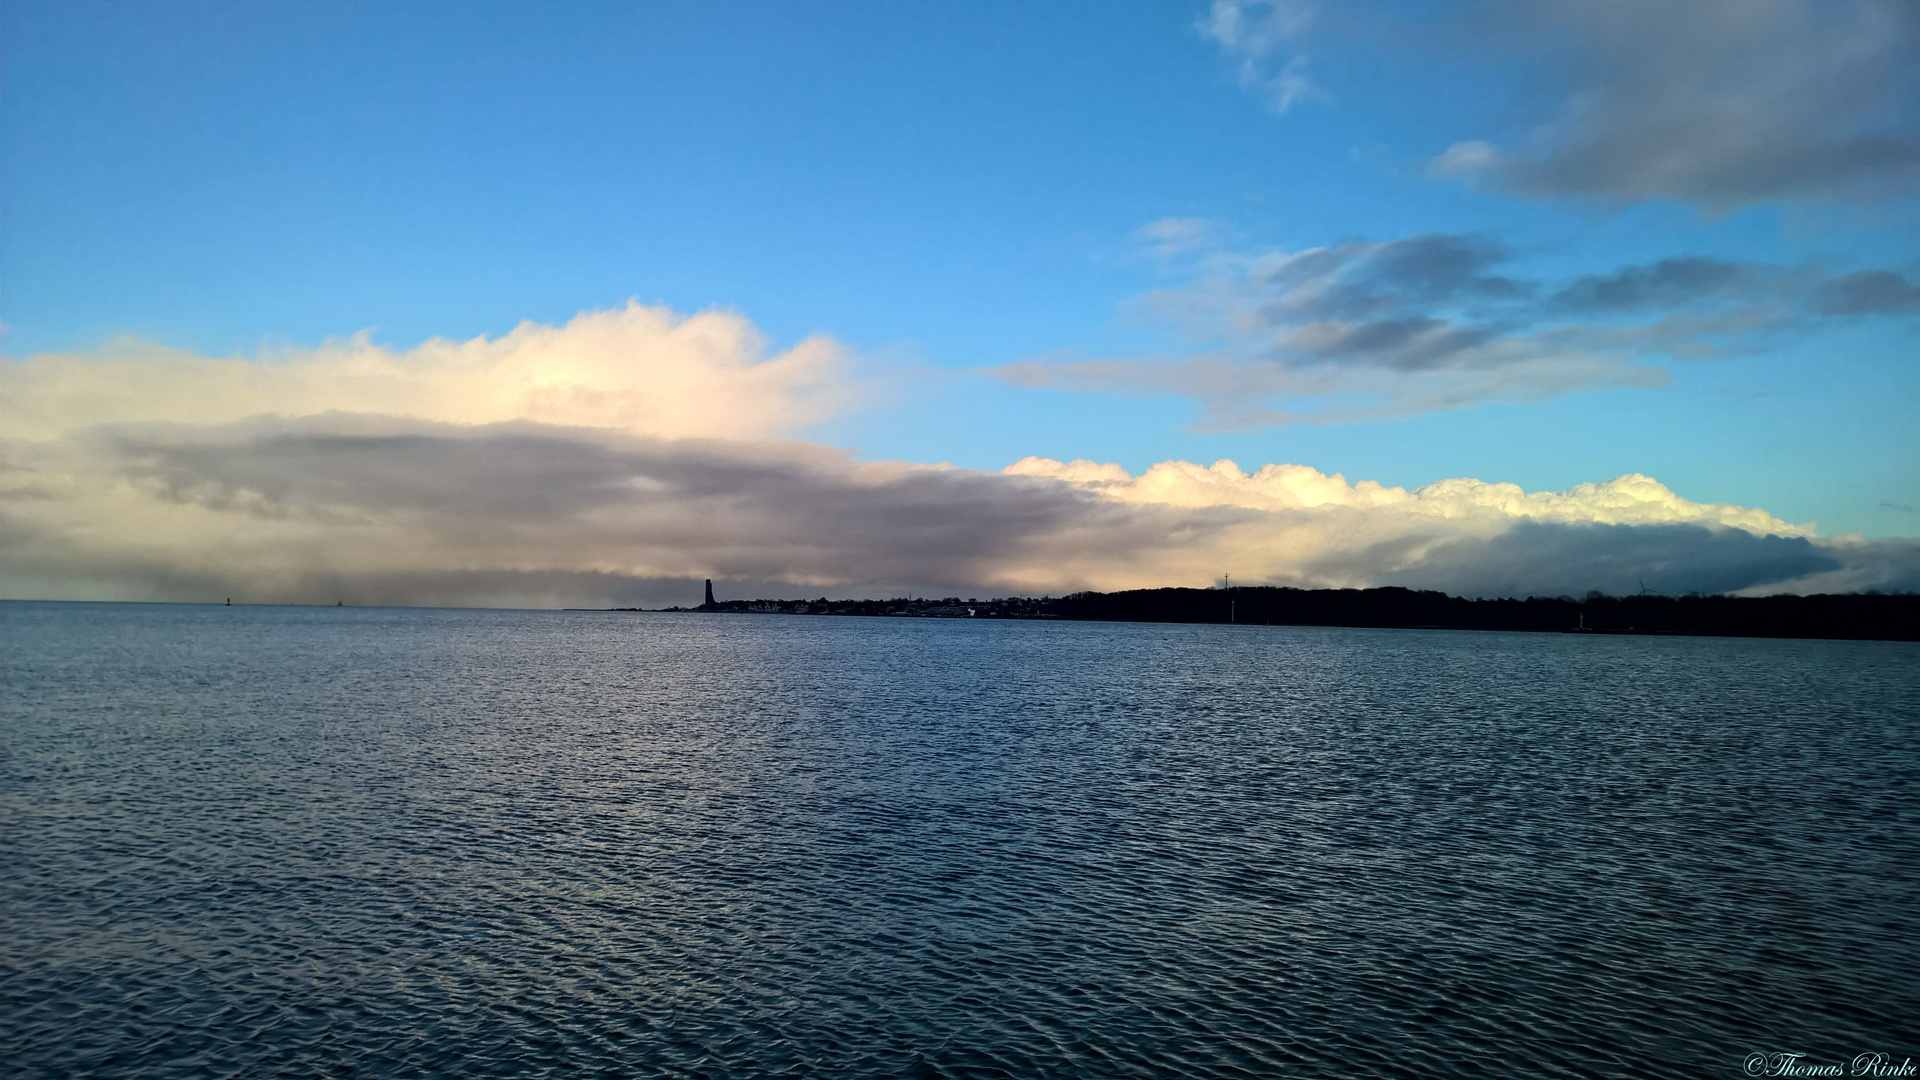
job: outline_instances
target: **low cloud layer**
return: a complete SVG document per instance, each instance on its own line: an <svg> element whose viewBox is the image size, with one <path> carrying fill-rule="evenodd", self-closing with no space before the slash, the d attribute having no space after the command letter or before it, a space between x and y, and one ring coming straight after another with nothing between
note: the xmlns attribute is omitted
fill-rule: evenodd
<svg viewBox="0 0 1920 1080"><path fill-rule="evenodd" d="M1008 365L994 373L1015 384L1062 389L1184 395L1202 404L1204 430L1235 430L1301 422L1347 422L1462 407L1484 401L1534 401L1595 389L1656 386L1667 380L1664 362L1714 358L1761 350L1819 323L1920 315L1920 285L1891 269L1836 273L1821 269L1682 256L1559 281L1529 277L1512 270L1516 255L1493 237L1426 233L1391 241L1357 241L1294 252L1206 253L1191 257L1189 282L1140 297L1131 307L1142 320L1178 328L1196 341L1196 352L1176 357ZM1141 231L1149 250L1176 260L1199 245L1200 225L1177 219ZM1170 237L1187 245L1168 252Z"/></svg>
<svg viewBox="0 0 1920 1080"><path fill-rule="evenodd" d="M713 577L732 595L1052 593L1209 582L1228 572L1239 582L1320 586L1415 585L1474 595L1706 589L1715 591L1920 586L1913 543L1830 539L1752 508L1694 503L1639 475L1548 494L1460 479L1409 491L1278 464L1253 471L1168 461L1134 477L1115 465L1028 458L1000 472L853 459L845 450L765 436L848 390L832 362L766 356L757 336L735 316L679 318L635 307L509 336L550 345L537 364L513 359L524 347L485 341L395 354L362 344L298 355L219 361L142 351L137 371L152 386L194 390L146 395L80 391L108 385L125 358L35 357L0 371L0 558L7 597L577 606L693 602L699 578ZM409 391L355 403L364 371ZM548 420L559 372L569 372L570 424ZM712 317L701 348L671 349L678 332ZM614 389L655 405L623 408L603 424ZM568 341L580 326L618 329L621 345L596 332ZM747 398L740 417L727 410L728 393Z"/></svg>

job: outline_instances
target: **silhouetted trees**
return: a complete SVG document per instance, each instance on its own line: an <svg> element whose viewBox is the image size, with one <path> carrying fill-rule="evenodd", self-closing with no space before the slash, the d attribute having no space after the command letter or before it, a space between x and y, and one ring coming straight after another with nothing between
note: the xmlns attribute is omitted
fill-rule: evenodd
<svg viewBox="0 0 1920 1080"><path fill-rule="evenodd" d="M1920 640L1920 595L1851 594L1746 598L1714 595L1611 597L1591 592L1583 601L1568 597L1476 600L1402 588L1315 590L1260 586L1223 589L1167 588L1106 593L1084 592L1061 598L898 598L882 600L709 600L695 612L956 618L1045 619L1570 632L1911 640Z"/></svg>
<svg viewBox="0 0 1920 1080"><path fill-rule="evenodd" d="M1605 596L1475 600L1395 587L1358 590L1306 590L1270 587L1238 587L1224 590L1164 589L1078 594L1055 601L1050 609L1058 618L1145 621L1501 630L1920 640L1920 596L1860 594L1742 598L1725 596Z"/></svg>

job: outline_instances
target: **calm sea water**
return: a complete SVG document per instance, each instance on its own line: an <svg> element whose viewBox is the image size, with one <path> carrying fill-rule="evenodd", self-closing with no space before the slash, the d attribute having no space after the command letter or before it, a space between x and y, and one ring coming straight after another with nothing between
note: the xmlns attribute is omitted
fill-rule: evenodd
<svg viewBox="0 0 1920 1080"><path fill-rule="evenodd" d="M678 615L6 603L0 751L0 1063L20 1076L1738 1076L1749 1052L1792 1051L1826 1062L1873 1050L1920 1059L1920 645L1285 628Z"/></svg>

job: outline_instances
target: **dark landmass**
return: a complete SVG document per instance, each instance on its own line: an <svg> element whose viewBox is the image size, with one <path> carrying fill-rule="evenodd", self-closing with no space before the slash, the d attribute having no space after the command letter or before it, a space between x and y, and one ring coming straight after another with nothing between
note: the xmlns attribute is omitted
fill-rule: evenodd
<svg viewBox="0 0 1920 1080"><path fill-rule="evenodd" d="M669 611L957 618L1042 619L1489 630L1852 639L1920 640L1920 594L1855 594L1745 598L1713 595L1608 597L1604 596L1475 600L1401 588L1313 590L1273 587L1237 587L1229 589L1170 588L1107 593L1086 592L1058 598L831 600L729 600Z"/></svg>
<svg viewBox="0 0 1920 1080"><path fill-rule="evenodd" d="M1239 622L1297 625L1777 637L1920 640L1920 595L1856 594L1746 598L1714 595L1613 597L1591 593L1584 601L1566 597L1476 600L1392 587L1361 590L1310 590L1260 587L1221 590L1159 589L1106 594L1082 593L1052 602L1060 618L1184 622Z"/></svg>

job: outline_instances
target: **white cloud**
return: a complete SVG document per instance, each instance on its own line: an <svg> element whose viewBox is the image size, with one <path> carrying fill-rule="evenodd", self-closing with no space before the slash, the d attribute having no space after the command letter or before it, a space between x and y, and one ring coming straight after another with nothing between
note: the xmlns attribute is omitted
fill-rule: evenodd
<svg viewBox="0 0 1920 1080"><path fill-rule="evenodd" d="M44 354L4 365L5 393L0 396L0 428L16 439L42 439L77 426L148 421L223 423L265 414L299 416L333 411L403 416L463 425L519 419L675 437L759 438L793 433L843 407L852 393L847 350L829 339L813 337L770 357L764 339L745 317L718 310L682 317L666 309L631 303L621 308L583 313L560 327L525 322L504 336L455 342L437 339L400 352L372 343L364 334L309 350L293 350L252 358L208 359L128 340L100 356Z"/></svg>
<svg viewBox="0 0 1920 1080"><path fill-rule="evenodd" d="M1761 510L1726 504L1704 504L1685 500L1649 476L1630 474L1602 483L1585 483L1562 492L1526 492L1517 485L1466 479L1443 480L1411 491L1370 481L1350 483L1341 474L1328 475L1306 466L1270 463L1249 474L1229 459L1208 467L1182 461L1162 462L1135 478L1118 465L1028 457L1003 470L1010 475L1053 477L1086 487L1118 501L1190 507L1231 506L1272 512L1331 507L1390 511L1409 520L1528 519L1545 523L1654 524L1690 524L1741 529L1758 535L1815 536L1812 524L1789 524Z"/></svg>
<svg viewBox="0 0 1920 1080"><path fill-rule="evenodd" d="M1236 581L1318 587L1364 587L1386 584L1432 587L1473 595L1584 593L1588 588L1631 592L1643 580L1668 591L1776 587L1808 574L1830 572L1841 566L1818 541L1812 525L1786 523L1759 509L1687 501L1650 477L1633 474L1557 492L1528 492L1515 485L1467 479L1445 480L1410 491L1369 481L1353 482L1300 465L1269 464L1250 473L1223 459L1210 467L1179 461L1158 463L1136 477L1115 465L1027 458L1005 470L1012 475L1054 478L1120 503L1190 511L1234 509L1254 512L1186 548L1158 554L1156 569L1168 581L1192 582L1207 574L1232 573ZM1891 565L1866 576L1885 582L1895 572Z"/></svg>
<svg viewBox="0 0 1920 1080"><path fill-rule="evenodd" d="M1288 48L1310 27L1317 5L1306 0L1215 0L1205 15L1197 21L1196 29L1237 62L1236 77L1241 88L1262 98L1271 110L1282 116L1301 101L1325 100L1328 95L1308 78L1308 55Z"/></svg>

